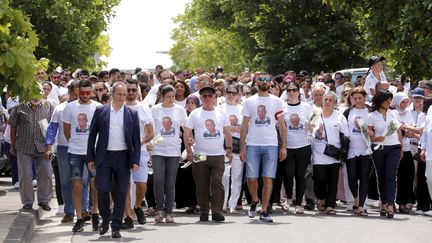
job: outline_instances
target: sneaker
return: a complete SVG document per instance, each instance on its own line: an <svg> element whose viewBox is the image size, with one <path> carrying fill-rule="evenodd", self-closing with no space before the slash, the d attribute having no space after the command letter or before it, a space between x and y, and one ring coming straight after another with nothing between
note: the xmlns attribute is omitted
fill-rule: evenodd
<svg viewBox="0 0 432 243"><path fill-rule="evenodd" d="M254 218L256 215L256 209L258 202L252 202L250 208L248 212L248 216L251 218Z"/></svg>
<svg viewBox="0 0 432 243"><path fill-rule="evenodd" d="M165 223L174 223L174 220L172 214L166 214L165 217Z"/></svg>
<svg viewBox="0 0 432 243"><path fill-rule="evenodd" d="M304 214L304 210L302 206L301 205L297 205L296 207L295 205L295 213L298 214Z"/></svg>
<svg viewBox="0 0 432 243"><path fill-rule="evenodd" d="M99 227L99 214L92 214L92 230L94 231L98 231Z"/></svg>
<svg viewBox="0 0 432 243"><path fill-rule="evenodd" d="M424 211L420 210L416 210L412 212L416 215L423 215L426 213Z"/></svg>
<svg viewBox="0 0 432 243"><path fill-rule="evenodd" d="M162 223L163 221L164 216L163 218L163 212L161 211L157 211L155 218L155 223Z"/></svg>
<svg viewBox="0 0 432 243"><path fill-rule="evenodd" d="M217 222L221 222L225 221L225 217L220 213L216 213L212 214L212 221Z"/></svg>
<svg viewBox="0 0 432 243"><path fill-rule="evenodd" d="M59 205L57 209L56 215L60 215L64 214L64 205Z"/></svg>
<svg viewBox="0 0 432 243"><path fill-rule="evenodd" d="M272 219L267 212L261 212L260 217L259 216L260 221L262 221L268 223L273 223L273 220Z"/></svg>
<svg viewBox="0 0 432 243"><path fill-rule="evenodd" d="M72 232L81 232L85 229L83 227L84 223L83 219L78 219L75 224L72 230Z"/></svg>
<svg viewBox="0 0 432 243"><path fill-rule="evenodd" d="M32 182L33 187L37 187L37 180L35 179L33 179Z"/></svg>
<svg viewBox="0 0 432 243"><path fill-rule="evenodd" d="M427 216L432 217L432 211L430 210L423 213L426 217Z"/></svg>
<svg viewBox="0 0 432 243"><path fill-rule="evenodd" d="M144 213L141 207L137 207L139 208L134 208L134 211L137 217L137 219L138 223L142 225L146 223L146 218Z"/></svg>
<svg viewBox="0 0 432 243"><path fill-rule="evenodd" d="M230 208L229 211L230 214L238 214L239 212L234 208Z"/></svg>
<svg viewBox="0 0 432 243"><path fill-rule="evenodd" d="M19 189L19 182L17 182L13 185L13 189Z"/></svg>
<svg viewBox="0 0 432 243"><path fill-rule="evenodd" d="M87 211L83 211L82 214L82 218L83 222L86 222L91 220L91 216Z"/></svg>
<svg viewBox="0 0 432 243"><path fill-rule="evenodd" d="M62 224L67 223L73 222L74 216L72 215L64 215L64 216L61 221Z"/></svg>
<svg viewBox="0 0 432 243"><path fill-rule="evenodd" d="M131 219L128 215L124 220L124 221L121 226L121 229L130 229L134 228L133 222L132 217Z"/></svg>

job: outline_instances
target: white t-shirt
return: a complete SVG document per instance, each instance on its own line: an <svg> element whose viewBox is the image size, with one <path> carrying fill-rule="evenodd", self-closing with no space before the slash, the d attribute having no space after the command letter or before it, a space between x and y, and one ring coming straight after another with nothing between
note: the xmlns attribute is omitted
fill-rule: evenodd
<svg viewBox="0 0 432 243"><path fill-rule="evenodd" d="M55 107L55 108L52 115L50 123L51 122L58 123L58 130L56 138L56 141L57 145L68 146L69 143L67 141L64 135L64 129L63 122L62 118L64 110L68 102L64 102Z"/></svg>
<svg viewBox="0 0 432 243"><path fill-rule="evenodd" d="M377 111L371 112L368 116L369 118L367 122L368 126L372 126L375 132L375 137L385 136L388 127L391 122L391 121L396 120L395 119L399 121L399 116L397 111L388 109L386 115L386 119L385 121L382 115L382 114ZM394 133L385 139L383 145L387 146L400 144L398 139L398 135L396 130Z"/></svg>
<svg viewBox="0 0 432 243"><path fill-rule="evenodd" d="M73 154L80 155L87 155L87 146L90 124L97 106L101 106L101 104L97 102L92 100L90 104L80 104L78 100L68 103L67 104L63 112L62 121L71 125L68 152Z"/></svg>
<svg viewBox="0 0 432 243"><path fill-rule="evenodd" d="M221 106L221 108L224 112L225 111L228 117L230 122L230 126L237 126L241 127L242 121L243 121L243 117L241 115L242 107L240 104L234 105L230 105L226 103ZM232 136L238 138L240 138L240 133L232 133Z"/></svg>
<svg viewBox="0 0 432 243"><path fill-rule="evenodd" d="M415 126L415 124L410 111L407 109L406 108L405 112L399 113L400 120L399 120L402 124L406 124L410 126ZM404 137L402 139L402 143L403 151L411 151L410 140L410 138Z"/></svg>
<svg viewBox="0 0 432 243"><path fill-rule="evenodd" d="M320 117L317 123L320 129L315 130L313 134L314 138L312 144L312 160L314 165L327 165L336 163L340 163L340 161L333 158L324 154L324 151L327 143L331 144L339 148L341 147L339 132L342 132L345 136L349 136L347 121L343 114L336 110L327 118ZM325 128L323 127L325 123Z"/></svg>
<svg viewBox="0 0 432 243"><path fill-rule="evenodd" d="M159 134L163 137L163 141L159 144L153 147L152 155L155 155L177 157L181 155L181 148L180 127L185 125L187 120L187 116L186 112L184 108L176 104L172 107L168 108L164 108L161 104L157 104L152 107L151 110L152 117L154 121L155 131L155 136L159 135Z"/></svg>
<svg viewBox="0 0 432 243"><path fill-rule="evenodd" d="M277 121L274 115L282 114L283 111L282 102L278 97L271 95L265 97L256 95L250 97L245 101L242 113L243 117L249 117L249 121L248 134L247 138L246 145L255 146L278 146L278 142L276 128Z"/></svg>
<svg viewBox="0 0 432 243"><path fill-rule="evenodd" d="M294 149L304 147L309 145L307 130L306 128L308 124L307 124L310 119L312 112L312 108L307 102L301 102L295 105L292 105L284 103L283 105L284 109L284 113L283 114L285 122L287 126L286 133L287 139L287 149Z"/></svg>
<svg viewBox="0 0 432 243"><path fill-rule="evenodd" d="M366 78L364 86L364 88L368 96L370 96L372 95L370 89L375 89L376 85L379 81L383 81L387 80L385 75L384 72L381 72L380 75L380 80L377 79L373 74L373 72L370 72Z"/></svg>
<svg viewBox="0 0 432 243"><path fill-rule="evenodd" d="M230 126L230 122L228 117L226 113L219 108L221 107L215 107L213 111L209 111L203 110L201 106L190 113L189 118L186 124L186 128L194 129L195 135L195 144L193 148L195 153L203 153L209 156L217 156L224 155L225 151L223 146L224 142L224 135L223 131L224 127Z"/></svg>
<svg viewBox="0 0 432 243"><path fill-rule="evenodd" d="M366 152L368 147L364 139L359 126L357 123L357 120L360 119L364 121L366 125L367 123L369 111L368 108L360 109L356 108L352 108L349 112L348 119L348 128L350 136L350 144L347 158L349 159L353 158L357 156L363 156L368 155Z"/></svg>
<svg viewBox="0 0 432 243"><path fill-rule="evenodd" d="M137 105L129 106L127 106L133 110L137 111L139 119L140 125L140 135L141 139L144 139L146 136L144 126L146 126L148 124L153 124L153 120L151 116L151 112L147 105L142 103L138 103ZM148 155L148 153L146 148L146 144L142 144L144 145L141 145L141 153L145 153L147 157Z"/></svg>
<svg viewBox="0 0 432 243"><path fill-rule="evenodd" d="M182 100L184 101L179 101L175 100L175 103L180 106L184 108L186 107L186 99Z"/></svg>

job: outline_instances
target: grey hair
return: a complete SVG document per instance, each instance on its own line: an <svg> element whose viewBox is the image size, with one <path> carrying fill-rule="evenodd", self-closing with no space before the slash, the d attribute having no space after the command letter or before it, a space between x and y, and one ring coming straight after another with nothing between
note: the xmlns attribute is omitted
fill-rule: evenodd
<svg viewBox="0 0 432 243"><path fill-rule="evenodd" d="M126 88L126 83L122 82L118 82L120 81L116 82L112 85L111 90L112 94L114 94L116 90L116 88L120 86L125 86Z"/></svg>
<svg viewBox="0 0 432 243"><path fill-rule="evenodd" d="M323 96L323 101L324 103L324 99L328 96L331 96L333 99L335 103L334 106L334 108L336 108L338 104L338 99L337 95L333 92L331 91L327 91Z"/></svg>

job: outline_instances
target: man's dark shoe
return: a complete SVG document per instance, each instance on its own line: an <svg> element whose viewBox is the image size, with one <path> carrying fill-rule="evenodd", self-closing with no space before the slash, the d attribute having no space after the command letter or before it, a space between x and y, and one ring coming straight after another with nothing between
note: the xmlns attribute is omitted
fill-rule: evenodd
<svg viewBox="0 0 432 243"><path fill-rule="evenodd" d="M92 214L92 229L93 231L97 231L99 228L99 214Z"/></svg>
<svg viewBox="0 0 432 243"><path fill-rule="evenodd" d="M109 221L107 221L103 220L101 225L99 229L99 234L102 235L103 235L108 231L109 227Z"/></svg>
<svg viewBox="0 0 432 243"><path fill-rule="evenodd" d="M82 214L83 223L84 222L86 222L91 220L91 216L87 211L83 211Z"/></svg>
<svg viewBox="0 0 432 243"><path fill-rule="evenodd" d="M306 205L304 207L305 210L307 210L311 211L315 209L315 204L313 200L306 200Z"/></svg>
<svg viewBox="0 0 432 243"><path fill-rule="evenodd" d="M123 225L122 223L121 229L130 229L134 228L133 222L132 218L128 217L127 216L124 220Z"/></svg>
<svg viewBox="0 0 432 243"><path fill-rule="evenodd" d="M248 216L251 218L254 218L256 215L256 209L258 204L258 200L257 202L252 202L250 208L248 212Z"/></svg>
<svg viewBox="0 0 432 243"><path fill-rule="evenodd" d="M38 205L42 210L47 211L51 211L51 207L46 203L38 203Z"/></svg>
<svg viewBox="0 0 432 243"><path fill-rule="evenodd" d="M33 210L32 205L33 204L27 204L23 206L22 210L27 210L25 211Z"/></svg>
<svg viewBox="0 0 432 243"><path fill-rule="evenodd" d="M209 219L209 217L208 213L200 213L200 221L205 222L209 220L208 217Z"/></svg>
<svg viewBox="0 0 432 243"><path fill-rule="evenodd" d="M216 213L212 214L212 221L217 222L221 222L225 221L225 217L220 213Z"/></svg>
<svg viewBox="0 0 432 243"><path fill-rule="evenodd" d="M138 223L142 225L146 223L146 218L144 213L141 207L137 207L139 208L134 208L134 210L136 214Z"/></svg>
<svg viewBox="0 0 432 243"><path fill-rule="evenodd" d="M122 237L118 229L114 230L114 228L112 231L112 235L111 235L113 239L116 238L121 238Z"/></svg>
<svg viewBox="0 0 432 243"><path fill-rule="evenodd" d="M75 224L72 230L74 232L81 232L85 229L83 227L84 223L82 219L78 219Z"/></svg>

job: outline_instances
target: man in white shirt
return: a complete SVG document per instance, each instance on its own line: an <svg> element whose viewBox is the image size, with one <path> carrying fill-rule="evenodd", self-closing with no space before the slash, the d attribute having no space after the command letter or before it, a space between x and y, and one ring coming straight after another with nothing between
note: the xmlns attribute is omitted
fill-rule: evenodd
<svg viewBox="0 0 432 243"><path fill-rule="evenodd" d="M83 182L82 182L84 166L87 160L86 156L87 152L87 143L90 123L97 106L100 106L101 104L90 99L92 95L92 86L90 80L84 79L79 82L79 99L67 104L63 112L63 118L62 116L65 137L69 144L68 151L71 167L72 192L73 196L73 202L77 217L76 225L73 228L73 232L79 232L83 231L83 225L84 221L82 215L82 192ZM93 207L93 218L99 218L98 214L97 193L94 184L94 175L90 175ZM83 121L87 121L84 124Z"/></svg>
<svg viewBox="0 0 432 243"><path fill-rule="evenodd" d="M273 222L268 213L269 200L272 193L272 182L275 177L278 158L278 136L276 130L276 124L279 128L281 136L281 145L279 153L279 160L284 160L286 157L286 127L282 113L283 113L282 102L278 97L269 94L269 89L272 83L272 78L267 74L263 74L255 80L258 88L258 94L251 97L246 100L242 111L243 119L240 136L240 159L247 163L247 168L248 187L252 197L252 201L251 208L248 213L249 217L253 218L256 214L256 209L258 202L258 188L259 168L261 162L263 169L262 174L264 185L262 193L262 207L260 220L266 222Z"/></svg>

